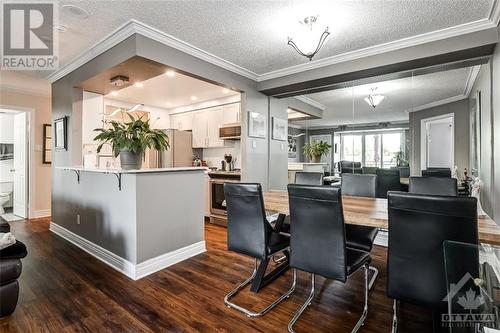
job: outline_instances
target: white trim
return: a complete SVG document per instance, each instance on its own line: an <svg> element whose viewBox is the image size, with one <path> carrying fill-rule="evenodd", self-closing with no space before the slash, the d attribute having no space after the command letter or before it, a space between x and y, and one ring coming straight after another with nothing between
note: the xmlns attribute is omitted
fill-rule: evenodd
<svg viewBox="0 0 500 333"><path fill-rule="evenodd" d="M475 83L479 73L481 66L479 65L475 66L473 66L470 70L466 83L464 91L464 96L468 98L473 87Z"/></svg>
<svg viewBox="0 0 500 333"><path fill-rule="evenodd" d="M49 209L44 209L46 210L41 210L33 211L33 212L30 216L30 218L38 218L47 217L51 216L51 210Z"/></svg>
<svg viewBox="0 0 500 333"><path fill-rule="evenodd" d="M409 47L488 29L498 26L500 19L500 6L498 0L494 0L488 19L483 19L414 36L377 45L293 66L261 74L256 73L203 50L166 33L134 19L128 21L86 50L55 72L46 78L52 83L58 80L76 69L134 34L139 34L203 60L257 82L268 80L332 65Z"/></svg>
<svg viewBox="0 0 500 333"><path fill-rule="evenodd" d="M136 265L135 269L136 271L136 279L139 279L151 274L182 261L202 253L206 252L206 248L205 241L201 241L156 257L145 261Z"/></svg>
<svg viewBox="0 0 500 333"><path fill-rule="evenodd" d="M422 105L414 107L414 108L406 110L405 111L409 113L419 111L438 106L466 99L469 96L461 95L457 95L451 97L436 101Z"/></svg>
<svg viewBox="0 0 500 333"><path fill-rule="evenodd" d="M127 260L78 235L51 221L49 230L59 236L83 250L114 269L134 280L140 279L148 275L204 252L206 251L205 241L201 241L145 261L138 264L134 264Z"/></svg>
<svg viewBox="0 0 500 333"><path fill-rule="evenodd" d="M327 107L324 105L304 95L298 95L300 96L295 96L295 100L296 99L302 102L317 108L323 111L326 110Z"/></svg>
<svg viewBox="0 0 500 333"><path fill-rule="evenodd" d="M449 113L442 115L421 119L420 133L420 149L421 153L420 160L420 170L427 169L427 144L426 146L427 140L427 133L426 128L428 123L433 122L444 120L451 118L452 122L451 139L451 162L450 169L453 169L455 162L455 117L454 113Z"/></svg>

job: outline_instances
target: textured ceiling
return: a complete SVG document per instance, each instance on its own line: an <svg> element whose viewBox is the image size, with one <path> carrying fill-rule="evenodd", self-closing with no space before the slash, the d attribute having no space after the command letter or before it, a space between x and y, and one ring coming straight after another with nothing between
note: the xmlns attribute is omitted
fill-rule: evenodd
<svg viewBox="0 0 500 333"><path fill-rule="evenodd" d="M160 107L169 109L233 95L238 93L231 91L223 91L224 88L177 73L173 78L166 75L160 75L142 82L142 87L132 86L118 90L119 95L115 96L111 94L107 95L109 98L134 104L138 103L142 103L146 105ZM191 96L197 96L196 102L191 99Z"/></svg>
<svg viewBox="0 0 500 333"><path fill-rule="evenodd" d="M306 62L304 58L295 53L286 43L288 37L298 26L297 20L309 15L320 14L320 22L329 26L332 33L327 43L315 59L319 59L462 24L488 18L493 0L401 0L301 1L206 1L195 0L185 1L132 1L128 0L102 1L67 1L61 0L59 6L74 3L91 13L89 19L80 19L70 16L65 11L60 11L60 23L67 25L69 30L60 36L60 60L63 65L129 20L135 19L156 28L217 56L256 73L261 74Z"/></svg>
<svg viewBox="0 0 500 333"><path fill-rule="evenodd" d="M305 127L320 127L356 124L387 122L399 122L408 121L409 115L407 111L417 107L457 96L463 95L471 68L463 68L459 69L406 78L393 80L312 94L306 96L326 106L321 119L299 122L298 124ZM374 109L365 102L364 98L371 93L372 87L377 87L377 93L384 95L385 99Z"/></svg>

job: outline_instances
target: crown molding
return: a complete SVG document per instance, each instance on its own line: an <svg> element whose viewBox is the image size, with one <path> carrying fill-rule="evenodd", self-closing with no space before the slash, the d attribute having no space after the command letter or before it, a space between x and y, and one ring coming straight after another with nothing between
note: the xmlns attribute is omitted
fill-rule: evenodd
<svg viewBox="0 0 500 333"><path fill-rule="evenodd" d="M465 97L469 97L469 96L478 76L481 67L482 66L478 65L472 67L469 72L463 94Z"/></svg>
<svg viewBox="0 0 500 333"><path fill-rule="evenodd" d="M294 98L302 102L312 106L319 109L323 111L327 108L326 106L310 98L303 95L298 95L300 96L295 96Z"/></svg>
<svg viewBox="0 0 500 333"><path fill-rule="evenodd" d="M467 98L468 97L462 94L436 101L426 104L414 107L414 108L406 110L405 111L409 113L415 112L423 110L442 105L462 100Z"/></svg>
<svg viewBox="0 0 500 333"><path fill-rule="evenodd" d="M14 85L4 84L0 84L0 88L2 92L10 92L14 93L25 94L35 96L46 97L50 97L51 95L50 91L46 91L41 89L36 89Z"/></svg>
<svg viewBox="0 0 500 333"><path fill-rule="evenodd" d="M261 74L258 74L203 50L166 33L134 19L130 20L93 45L88 49L48 76L49 82L53 83L134 34L139 34L176 49L195 57L257 82L268 80L337 64L383 53L466 34L483 30L498 26L500 21L500 7L499 0L494 0L490 11L489 18L410 37L349 52L298 65L293 66Z"/></svg>

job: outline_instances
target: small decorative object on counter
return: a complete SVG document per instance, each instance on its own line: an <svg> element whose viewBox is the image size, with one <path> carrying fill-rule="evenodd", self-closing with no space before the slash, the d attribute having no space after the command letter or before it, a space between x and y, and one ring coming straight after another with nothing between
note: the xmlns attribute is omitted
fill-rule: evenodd
<svg viewBox="0 0 500 333"><path fill-rule="evenodd" d="M98 128L93 130L100 133L93 139L100 142L96 152L99 154L104 144L111 144L114 157L120 157L121 168L125 170L141 169L142 163L142 157L146 149L152 149L160 151L170 149L169 139L166 133L161 130L150 128L149 120L143 121L142 116L137 118L126 112L131 121L128 122L120 122L113 120L105 123L107 128Z"/></svg>
<svg viewBox="0 0 500 333"><path fill-rule="evenodd" d="M199 167L202 166L202 162L199 156L198 155L194 155L193 158L193 164L191 164L195 167Z"/></svg>

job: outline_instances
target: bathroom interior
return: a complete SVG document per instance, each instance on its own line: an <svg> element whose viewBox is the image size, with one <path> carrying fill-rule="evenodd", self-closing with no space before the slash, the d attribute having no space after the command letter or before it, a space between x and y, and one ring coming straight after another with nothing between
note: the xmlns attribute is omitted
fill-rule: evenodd
<svg viewBox="0 0 500 333"><path fill-rule="evenodd" d="M13 171L14 167L14 114L0 110L0 187L0 215L7 213L12 213L13 209L13 191L14 175Z"/></svg>

